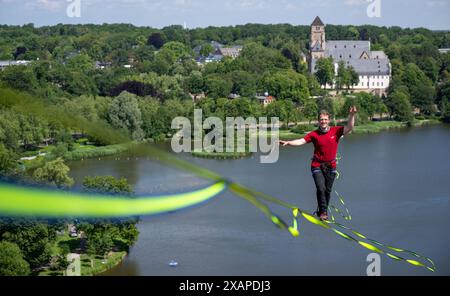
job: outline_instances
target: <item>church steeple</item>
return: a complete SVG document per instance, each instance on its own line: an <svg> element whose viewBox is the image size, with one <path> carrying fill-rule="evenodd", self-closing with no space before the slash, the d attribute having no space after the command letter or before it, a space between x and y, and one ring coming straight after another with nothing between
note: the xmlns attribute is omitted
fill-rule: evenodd
<svg viewBox="0 0 450 296"><path fill-rule="evenodd" d="M324 52L326 47L325 30L325 26L321 19L317 15L311 25L311 33L310 46L311 58L316 59L323 57L324 57Z"/></svg>
<svg viewBox="0 0 450 296"><path fill-rule="evenodd" d="M319 17L320 16L316 16L316 17L311 25L312 26L324 26L324 24Z"/></svg>

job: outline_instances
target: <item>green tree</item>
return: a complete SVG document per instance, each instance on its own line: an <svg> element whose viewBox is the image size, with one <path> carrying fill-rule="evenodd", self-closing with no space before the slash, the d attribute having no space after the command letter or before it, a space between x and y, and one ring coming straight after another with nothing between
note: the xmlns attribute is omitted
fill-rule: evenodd
<svg viewBox="0 0 450 296"><path fill-rule="evenodd" d="M142 117L141 112L138 105L138 101L136 96L125 91L115 98L114 98L109 108L107 117L110 124L115 128L123 129L128 130L131 135L133 139L141 139L145 136L141 128L142 122Z"/></svg>
<svg viewBox="0 0 450 296"><path fill-rule="evenodd" d="M338 70L336 78L336 88L339 92L339 89L341 89L345 86L348 86L348 88L351 84L351 74L347 67L346 66L344 61L339 61L338 64Z"/></svg>
<svg viewBox="0 0 450 296"><path fill-rule="evenodd" d="M408 89L411 99L411 104L415 107L420 108L422 113L429 114L433 112L433 106L435 91L432 83L430 79L421 71L417 65L410 63L406 66L403 78L403 83Z"/></svg>
<svg viewBox="0 0 450 296"><path fill-rule="evenodd" d="M289 69L292 67L291 62L278 51L273 49L267 48L260 44L254 43L248 43L243 48L239 57L234 60L233 63L235 70L240 69L248 72L254 74L258 74L263 73L266 71L272 71L278 69Z"/></svg>
<svg viewBox="0 0 450 296"><path fill-rule="evenodd" d="M210 44L208 43L206 43L202 45L199 53L200 53L201 56L207 56L215 51L214 47Z"/></svg>
<svg viewBox="0 0 450 296"><path fill-rule="evenodd" d="M106 256L109 251L111 250L114 245L113 239L111 234L108 229L103 230L105 231L98 231L98 230L92 233L88 233L87 238L87 250L88 254L93 255L99 255Z"/></svg>
<svg viewBox="0 0 450 296"><path fill-rule="evenodd" d="M244 97L252 98L255 96L256 92L256 82L253 76L247 72L245 71L238 70L230 73L230 76L233 83L233 86L231 92L237 94L238 94Z"/></svg>
<svg viewBox="0 0 450 296"><path fill-rule="evenodd" d="M331 85L333 84L334 78L334 69L333 62L332 58L322 58L318 59L315 66L315 71L316 69L315 75L320 85L325 87L327 85L325 84Z"/></svg>
<svg viewBox="0 0 450 296"><path fill-rule="evenodd" d="M18 66L7 66L4 70L0 72L0 80L5 83L5 85L11 88L19 90L33 92L38 88L38 82L32 69L27 66L20 65Z"/></svg>
<svg viewBox="0 0 450 296"><path fill-rule="evenodd" d="M232 89L233 84L231 80L231 79L222 76L218 74L212 74L205 77L205 88L207 96L211 97L212 98L224 97L228 97Z"/></svg>
<svg viewBox="0 0 450 296"><path fill-rule="evenodd" d="M318 108L316 101L313 99L309 99L305 104L303 109L303 113L306 118L309 122L310 125L311 123L311 121L317 119L317 115L319 111Z"/></svg>
<svg viewBox="0 0 450 296"><path fill-rule="evenodd" d="M147 44L150 45L154 46L156 49L160 49L164 44L164 40L165 36L162 36L164 35L158 32L154 32L156 33L151 34L148 39Z"/></svg>
<svg viewBox="0 0 450 296"><path fill-rule="evenodd" d="M7 149L3 144L4 143L0 143L0 176L5 176L12 175L16 173L18 156L13 152Z"/></svg>
<svg viewBox="0 0 450 296"><path fill-rule="evenodd" d="M187 77L186 82L187 89L190 93L195 94L199 94L203 92L204 88L204 82L203 77L201 72L197 71L194 71Z"/></svg>
<svg viewBox="0 0 450 296"><path fill-rule="evenodd" d="M0 276L24 276L30 274L30 267L28 263L23 258L22 252L19 247L15 244L10 242L4 241L0 241Z"/></svg>
<svg viewBox="0 0 450 296"><path fill-rule="evenodd" d="M50 161L46 163L43 167L36 169L33 175L33 179L39 182L43 183L57 186L59 188L65 187L69 187L73 185L74 181L69 175L70 168L65 164L63 158L57 158L56 160Z"/></svg>
<svg viewBox="0 0 450 296"><path fill-rule="evenodd" d="M448 102L443 102L442 113L442 117L444 122L446 123L450 123L450 103Z"/></svg>
<svg viewBox="0 0 450 296"><path fill-rule="evenodd" d="M31 268L35 268L48 263L51 256L51 244L56 240L54 231L46 225L42 223L37 223L33 221L28 221L26 222L13 223L7 226L7 231L2 234L3 240L17 245L23 253L25 261L29 263Z"/></svg>
<svg viewBox="0 0 450 296"><path fill-rule="evenodd" d="M400 90L397 90L388 96L388 101L387 106L390 111L391 115L394 115L397 120L405 122L410 122L413 120L412 107L409 99L408 94Z"/></svg>
<svg viewBox="0 0 450 296"><path fill-rule="evenodd" d="M303 105L304 103L309 97L308 81L303 75L296 72L292 70L282 70L284 71L279 71L273 74L266 74L261 83L263 88L278 99L287 99L299 103Z"/></svg>
<svg viewBox="0 0 450 296"><path fill-rule="evenodd" d="M145 138L157 138L161 135L167 133L167 128L164 121L161 117L160 110L160 105L159 101L153 98L146 97L145 99L139 99L139 109L141 110L142 120L142 128L145 134Z"/></svg>
<svg viewBox="0 0 450 296"><path fill-rule="evenodd" d="M66 66L73 71L80 71L86 73L90 70L92 70L94 65L94 63L92 59L91 59L89 55L81 53L73 57L68 60Z"/></svg>
<svg viewBox="0 0 450 296"><path fill-rule="evenodd" d="M349 82L350 82L347 86L347 88L350 88L351 86L358 85L359 83L359 75L352 66L350 66L347 68L350 78Z"/></svg>

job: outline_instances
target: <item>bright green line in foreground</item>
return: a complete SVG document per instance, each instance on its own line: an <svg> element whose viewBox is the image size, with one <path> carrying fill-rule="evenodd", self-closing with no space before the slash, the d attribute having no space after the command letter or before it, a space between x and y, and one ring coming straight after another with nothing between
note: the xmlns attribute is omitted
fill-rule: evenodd
<svg viewBox="0 0 450 296"><path fill-rule="evenodd" d="M0 184L0 214L12 216L27 216L56 217L94 217L98 218L107 217L122 217L158 214L177 210L198 204L208 200L225 190L227 186L224 181L219 181L205 188L190 192L158 196L154 196L133 198L121 196L109 196L40 189L35 188L23 187L7 184Z"/></svg>

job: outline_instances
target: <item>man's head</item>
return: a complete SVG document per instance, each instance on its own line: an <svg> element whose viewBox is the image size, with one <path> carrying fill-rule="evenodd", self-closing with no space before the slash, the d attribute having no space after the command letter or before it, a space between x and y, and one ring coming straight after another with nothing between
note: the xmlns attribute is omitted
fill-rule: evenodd
<svg viewBox="0 0 450 296"><path fill-rule="evenodd" d="M323 130L327 130L329 126L330 119L330 115L328 111L325 110L321 110L319 113L318 117L319 127Z"/></svg>

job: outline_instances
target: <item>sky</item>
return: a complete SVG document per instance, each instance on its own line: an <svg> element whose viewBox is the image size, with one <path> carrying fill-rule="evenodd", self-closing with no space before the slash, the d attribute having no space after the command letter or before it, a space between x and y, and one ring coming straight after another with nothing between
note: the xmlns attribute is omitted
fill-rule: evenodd
<svg viewBox="0 0 450 296"><path fill-rule="evenodd" d="M0 24L17 25L33 23L37 26L53 25L60 23L72 24L85 23L101 24L106 23L130 23L137 26L147 26L155 28L160 28L171 25L184 25L188 28L192 28L212 26L231 26L250 23L271 24L288 23L294 25L310 25L317 14L325 24L357 25L370 24L378 26L423 27L435 30L450 30L450 0L315 0L311 1L301 0L0 0Z"/></svg>

